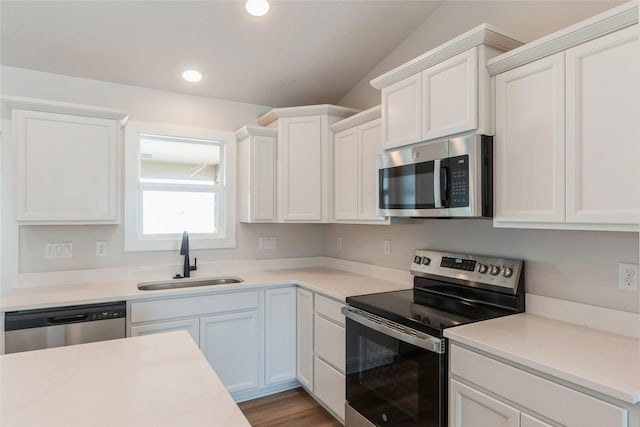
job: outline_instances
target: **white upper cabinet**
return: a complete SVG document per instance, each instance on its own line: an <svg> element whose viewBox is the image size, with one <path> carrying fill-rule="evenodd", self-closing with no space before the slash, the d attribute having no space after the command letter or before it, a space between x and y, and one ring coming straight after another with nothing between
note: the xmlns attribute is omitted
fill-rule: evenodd
<svg viewBox="0 0 640 427"><path fill-rule="evenodd" d="M378 174L376 164L376 157L382 152L381 143L382 136L381 131L380 107L375 107L336 123L331 127L335 134L334 140L335 160L335 221L353 223L389 223L389 218L381 217L376 214L378 195Z"/></svg>
<svg viewBox="0 0 640 427"><path fill-rule="evenodd" d="M640 157L640 57L639 30L637 25L569 49L566 53L567 83L567 221L577 223L638 224L640 217L640 168L638 164Z"/></svg>
<svg viewBox="0 0 640 427"><path fill-rule="evenodd" d="M358 133L356 127L335 134L334 142L335 156L335 217L336 221L343 220L356 220L358 216L358 169L354 166L358 164Z"/></svg>
<svg viewBox="0 0 640 427"><path fill-rule="evenodd" d="M640 109L636 100L640 89L640 50L637 4L627 3L595 17L558 32L489 61L488 69L495 78L496 135L495 140L495 187L496 213L493 225L502 227L547 228L637 231L640 220L640 169L636 166L640 155Z"/></svg>
<svg viewBox="0 0 640 427"><path fill-rule="evenodd" d="M422 139L428 140L472 130L478 128L478 102L477 98L479 73L477 57L477 49L473 48L459 54L441 63L426 70L422 74Z"/></svg>
<svg viewBox="0 0 640 427"><path fill-rule="evenodd" d="M508 50L518 47L521 43L503 34L488 24L483 24L371 81L372 86L381 90L382 102L382 145L385 150L475 130L480 133L493 134L490 97L490 80L486 67L486 60Z"/></svg>
<svg viewBox="0 0 640 427"><path fill-rule="evenodd" d="M256 126L245 126L236 132L238 164L238 195L239 217L240 222L252 223L257 222L276 222L276 129Z"/></svg>
<svg viewBox="0 0 640 427"><path fill-rule="evenodd" d="M277 222L325 223L330 221L333 213L333 135L329 127L336 121L354 114L358 110L330 105L282 108L275 109L257 119L259 124L277 129Z"/></svg>
<svg viewBox="0 0 640 427"><path fill-rule="evenodd" d="M422 112L422 103L421 99L422 87L422 81L420 73L406 78L389 86L381 88L382 103L383 109L382 115L384 124L382 129L383 135L383 145L385 149L388 149L413 143L422 140L422 134L421 122Z"/></svg>
<svg viewBox="0 0 640 427"><path fill-rule="evenodd" d="M560 53L531 63L496 76L495 84L496 126L495 149L495 187L496 191L495 218L504 221L529 221L552 222L565 221L565 175L564 171L565 153L564 114L564 56Z"/></svg>
<svg viewBox="0 0 640 427"><path fill-rule="evenodd" d="M3 97L3 101L12 109L13 132L17 154L17 220L23 223L34 224L116 224L120 222L119 159L120 129L127 117L127 112L79 105L35 100L13 97Z"/></svg>

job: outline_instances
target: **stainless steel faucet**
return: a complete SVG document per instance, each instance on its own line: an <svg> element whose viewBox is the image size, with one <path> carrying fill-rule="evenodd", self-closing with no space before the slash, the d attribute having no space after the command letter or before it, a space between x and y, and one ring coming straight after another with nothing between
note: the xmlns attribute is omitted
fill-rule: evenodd
<svg viewBox="0 0 640 427"><path fill-rule="evenodd" d="M189 252L189 239L187 231L183 231L182 239L180 251L180 255L184 255L183 273L181 277L178 273L174 278L177 279L182 278L186 278L190 277L190 272L197 270L197 258L194 258L194 265L192 266L190 265Z"/></svg>

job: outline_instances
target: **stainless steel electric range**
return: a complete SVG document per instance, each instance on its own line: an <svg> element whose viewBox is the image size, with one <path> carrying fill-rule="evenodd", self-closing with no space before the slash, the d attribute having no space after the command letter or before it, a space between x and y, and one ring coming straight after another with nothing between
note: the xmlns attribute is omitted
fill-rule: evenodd
<svg viewBox="0 0 640 427"><path fill-rule="evenodd" d="M524 311L524 264L521 260L493 257L447 253L430 250L416 250L410 271L414 276L414 289L349 297L343 312L346 317L346 427L404 426L447 427L448 366L447 341L443 336L444 329L455 326L508 315Z"/></svg>

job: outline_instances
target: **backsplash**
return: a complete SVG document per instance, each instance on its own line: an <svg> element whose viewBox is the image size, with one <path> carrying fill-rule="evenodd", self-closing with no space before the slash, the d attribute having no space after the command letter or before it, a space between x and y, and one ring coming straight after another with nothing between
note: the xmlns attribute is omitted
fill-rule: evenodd
<svg viewBox="0 0 640 427"><path fill-rule="evenodd" d="M491 220L425 220L423 224L403 224L387 226L352 225L332 224L326 230L325 256L389 267L408 270L415 249L424 248L462 253L491 255L525 259L526 291L540 295L636 313L640 312L640 298L637 293L619 290L617 286L618 262L639 263L639 233L509 229L493 228ZM390 240L390 255L384 255L384 240ZM337 237L341 237L341 249L337 248Z"/></svg>

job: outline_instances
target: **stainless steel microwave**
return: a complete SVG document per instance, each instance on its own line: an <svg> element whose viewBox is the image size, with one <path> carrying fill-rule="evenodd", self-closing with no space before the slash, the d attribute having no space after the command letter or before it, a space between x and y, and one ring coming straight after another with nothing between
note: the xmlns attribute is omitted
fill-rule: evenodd
<svg viewBox="0 0 640 427"><path fill-rule="evenodd" d="M474 134L438 142L422 144L404 149L384 153L377 157L378 179L378 208L380 215L396 217L430 217L443 218L466 217L493 217L493 137Z"/></svg>

